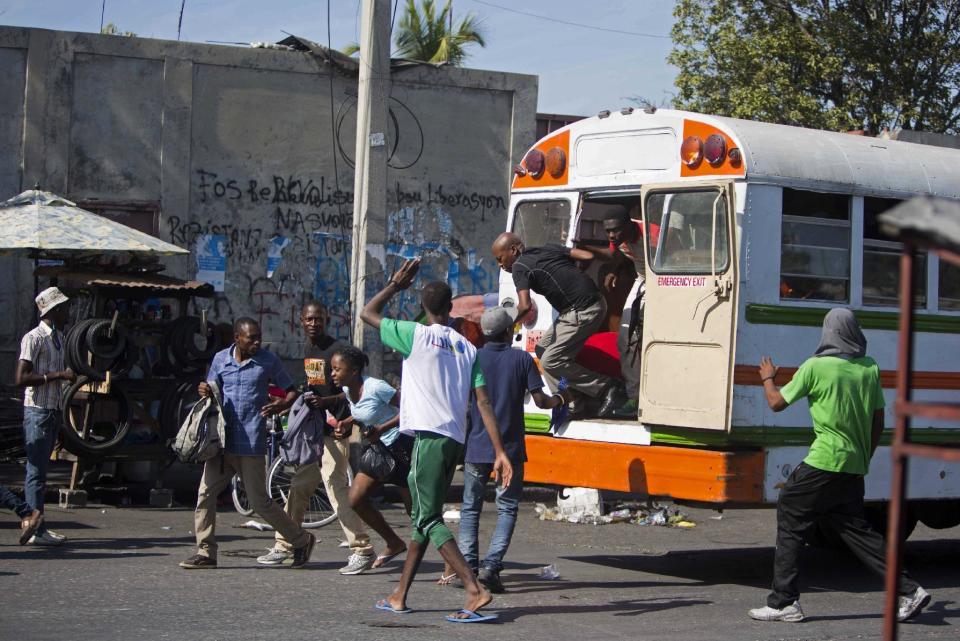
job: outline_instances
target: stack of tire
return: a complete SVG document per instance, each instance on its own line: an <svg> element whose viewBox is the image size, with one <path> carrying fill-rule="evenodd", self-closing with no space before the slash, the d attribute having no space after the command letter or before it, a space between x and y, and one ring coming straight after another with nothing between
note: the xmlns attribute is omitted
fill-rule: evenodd
<svg viewBox="0 0 960 641"><path fill-rule="evenodd" d="M159 348L159 359L153 370L154 375L191 376L202 375L219 348L213 323L207 322L205 327L198 317L183 317L169 323L164 329Z"/></svg>
<svg viewBox="0 0 960 641"><path fill-rule="evenodd" d="M114 324L108 319L88 319L79 322L71 328L66 337L66 358L68 366L79 376L84 376L93 381L104 381L108 370L114 378L125 374L136 361L139 355L137 348L128 338L125 328L120 323Z"/></svg>
<svg viewBox="0 0 960 641"><path fill-rule="evenodd" d="M65 338L65 353L67 364L78 376L64 393L62 403L64 409L62 432L66 449L77 456L103 456L118 447L125 439L130 429L133 406L124 389L124 377L140 359L140 349L130 338L124 326L106 319L87 319L76 324ZM218 346L213 324L207 323L205 327L198 317L182 317L165 325L158 348L159 356L148 375L152 377L173 377L159 399L158 420L164 440L174 437L182 419L197 398L196 387ZM88 384L105 381L110 371L111 384L108 392L92 392L83 390ZM76 402L82 409L70 411ZM106 411L96 411L105 406Z"/></svg>

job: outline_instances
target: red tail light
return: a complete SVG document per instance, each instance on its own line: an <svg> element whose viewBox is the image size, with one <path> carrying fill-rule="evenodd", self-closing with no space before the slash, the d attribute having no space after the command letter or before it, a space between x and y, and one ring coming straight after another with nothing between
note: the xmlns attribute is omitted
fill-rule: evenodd
<svg viewBox="0 0 960 641"><path fill-rule="evenodd" d="M726 142L723 136L717 134L713 134L708 137L704 146L704 157L707 162L712 165L716 165L724 161L726 150Z"/></svg>
<svg viewBox="0 0 960 641"><path fill-rule="evenodd" d="M534 178L539 178L544 173L545 165L545 157L542 151L535 149L529 152L524 159L523 164L529 175Z"/></svg>

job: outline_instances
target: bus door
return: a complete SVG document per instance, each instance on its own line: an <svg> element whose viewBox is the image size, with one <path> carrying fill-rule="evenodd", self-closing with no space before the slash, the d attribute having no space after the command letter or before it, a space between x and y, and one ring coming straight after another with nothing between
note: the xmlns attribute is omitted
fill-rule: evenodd
<svg viewBox="0 0 960 641"><path fill-rule="evenodd" d="M728 431L730 427L738 278L738 264L734 240L735 216L733 182L646 186L641 191L647 250L640 398L640 419L643 424L686 427Z"/></svg>
<svg viewBox="0 0 960 641"><path fill-rule="evenodd" d="M551 243L569 246L575 230L575 218L580 206L580 191L521 194L512 196L511 207L508 229L519 236L527 247L536 247ZM553 321L553 311L544 297L531 291L532 310L524 320L517 342L524 350L532 353L543 332L551 326ZM515 306L517 301L516 291L511 274L500 269L499 282L499 296L501 304L510 307Z"/></svg>

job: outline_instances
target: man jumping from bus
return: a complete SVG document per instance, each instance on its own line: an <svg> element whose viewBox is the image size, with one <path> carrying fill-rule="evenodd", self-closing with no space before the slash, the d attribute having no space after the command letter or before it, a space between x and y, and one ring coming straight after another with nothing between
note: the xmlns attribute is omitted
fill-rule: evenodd
<svg viewBox="0 0 960 641"><path fill-rule="evenodd" d="M532 307L530 290L543 295L558 314L553 326L542 335L536 349L547 380L553 390L558 391L558 382L561 377L566 379L569 389L600 401L598 416L610 416L627 401L620 381L591 370L577 363L575 358L589 337L599 331L606 318L606 303L595 283L576 266L575 261L592 261L595 255L583 249L553 244L527 249L518 235L508 232L500 235L493 244L492 252L499 266L512 275L518 296L517 318L522 319ZM586 417L585 399L581 398L572 402L570 408L571 419Z"/></svg>
<svg viewBox="0 0 960 641"><path fill-rule="evenodd" d="M762 358L759 370L769 408L778 413L805 396L808 400L815 438L807 456L795 469L780 492L777 507L777 533L772 590L767 599L767 606L749 610L749 616L755 620L797 622L804 619L797 587L799 554L806 534L819 523L836 532L847 547L875 574L884 576L886 567L883 537L871 528L864 516L864 478L883 431L883 397L878 366L872 358L866 356L866 340L851 310L835 307L824 319L821 341L813 356L804 362L787 385L779 390L774 382L778 370L768 356ZM930 602L930 595L903 570L899 578L898 621L904 621L917 615Z"/></svg>
<svg viewBox="0 0 960 641"><path fill-rule="evenodd" d="M512 479L512 465L504 450L492 403L486 392L485 380L476 357L476 349L460 334L449 327L449 315L452 308L452 293L450 287L439 281L428 283L421 292L421 303L428 324L385 318L382 311L392 297L412 284L420 263L419 258L405 261L383 289L368 302L361 312L362 321L379 330L382 343L403 355L400 409L400 431L415 437L408 480L412 503L411 518L413 530L401 576L396 588L388 597L377 602L375 608L399 614L409 613L406 598L430 540L463 584L466 592L463 608L445 619L454 623L474 623L494 620L496 616L477 613L493 599L490 592L482 586L459 550L455 538L443 521L443 505L460 457L466 434L466 417L471 388L475 390L479 411L494 451L493 473L502 486L509 487Z"/></svg>

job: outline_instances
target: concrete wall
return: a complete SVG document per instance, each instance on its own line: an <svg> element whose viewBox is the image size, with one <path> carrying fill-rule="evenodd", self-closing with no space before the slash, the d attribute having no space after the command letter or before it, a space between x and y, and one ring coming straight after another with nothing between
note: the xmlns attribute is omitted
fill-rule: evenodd
<svg viewBox="0 0 960 641"><path fill-rule="evenodd" d="M302 342L296 317L301 303L314 296L327 301L334 313L333 333L348 336L348 284L357 74L329 68L310 54L28 29L0 27L0 199L12 196L36 183L72 199L157 205L159 237L194 251L199 234L226 234L228 255L225 291L207 303L216 322L250 314L263 322L265 338L283 357L298 357ZM368 247L368 291L378 289L402 256L423 255L423 280L444 279L460 294L494 292L498 273L489 252L490 241L504 228L512 168L535 138L536 77L465 69L418 66L393 71L391 86L381 89L390 106L388 192L388 210L371 223L373 244ZM0 353L8 364L32 319L32 263L22 259L1 258L0 269L14 277L0 283L0 302L15 312L0 316ZM191 279L197 272L193 254L190 259L168 260L168 273ZM266 268L269 245L288 240L278 271L268 278ZM417 314L415 290L400 298L390 312L407 318ZM4 381L10 379L10 366L1 363Z"/></svg>

